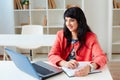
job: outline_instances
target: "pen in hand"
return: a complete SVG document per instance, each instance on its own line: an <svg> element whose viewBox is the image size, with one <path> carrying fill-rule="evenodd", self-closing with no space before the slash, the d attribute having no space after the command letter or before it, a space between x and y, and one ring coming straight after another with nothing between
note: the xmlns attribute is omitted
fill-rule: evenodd
<svg viewBox="0 0 120 80"><path fill-rule="evenodd" d="M75 60L71 60L69 61L65 61L63 66L64 66L70 69L74 69L77 68L79 63Z"/></svg>

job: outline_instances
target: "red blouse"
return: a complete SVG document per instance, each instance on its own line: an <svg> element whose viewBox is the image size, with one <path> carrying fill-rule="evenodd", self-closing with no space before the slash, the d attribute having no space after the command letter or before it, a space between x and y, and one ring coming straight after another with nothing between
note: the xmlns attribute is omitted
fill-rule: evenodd
<svg viewBox="0 0 120 80"><path fill-rule="evenodd" d="M98 42L95 34L91 32L88 32L86 36L86 42L84 47L78 51L77 51L76 56L76 60L79 61L86 61L95 62L97 64L101 67L103 67L106 63L107 59L105 54L102 50ZM68 40L63 36L64 34L63 35L63 30L59 31L58 30L56 37L56 39L53 45L49 54L48 53L48 58L50 62L56 65L58 65L56 64L62 60L66 60L69 55L71 50L72 50L72 44L65 50L67 43L66 41ZM81 43L77 42L74 44L74 46L75 52L78 48L80 44Z"/></svg>

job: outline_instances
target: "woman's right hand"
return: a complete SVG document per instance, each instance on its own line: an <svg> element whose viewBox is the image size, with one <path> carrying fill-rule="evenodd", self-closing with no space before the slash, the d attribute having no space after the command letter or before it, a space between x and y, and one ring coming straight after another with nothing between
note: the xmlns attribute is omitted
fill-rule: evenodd
<svg viewBox="0 0 120 80"><path fill-rule="evenodd" d="M59 65L62 66L66 67L70 69L74 69L78 67L78 62L75 60L71 60L69 61L61 61L60 60Z"/></svg>

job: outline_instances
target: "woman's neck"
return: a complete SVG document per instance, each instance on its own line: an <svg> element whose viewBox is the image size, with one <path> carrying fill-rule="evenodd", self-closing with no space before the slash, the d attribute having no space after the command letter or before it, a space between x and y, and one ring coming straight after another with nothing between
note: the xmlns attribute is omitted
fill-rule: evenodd
<svg viewBox="0 0 120 80"><path fill-rule="evenodd" d="M78 38L77 37L77 33L76 32L72 32L72 39L77 40Z"/></svg>

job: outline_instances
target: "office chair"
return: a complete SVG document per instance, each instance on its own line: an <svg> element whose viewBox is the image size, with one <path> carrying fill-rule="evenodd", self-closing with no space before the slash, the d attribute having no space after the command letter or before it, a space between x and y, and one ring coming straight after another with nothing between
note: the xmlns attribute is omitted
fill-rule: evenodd
<svg viewBox="0 0 120 80"><path fill-rule="evenodd" d="M39 25L24 25L23 27L22 25L21 35L43 35L43 26ZM30 50L30 58L32 62L32 60L33 50L39 48L40 46L35 47L37 46L33 47L35 48L32 47L32 48L28 46L17 46L17 48Z"/></svg>
<svg viewBox="0 0 120 80"><path fill-rule="evenodd" d="M2 46L3 50L3 60L9 60L9 57L7 55L5 50L6 46Z"/></svg>

